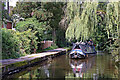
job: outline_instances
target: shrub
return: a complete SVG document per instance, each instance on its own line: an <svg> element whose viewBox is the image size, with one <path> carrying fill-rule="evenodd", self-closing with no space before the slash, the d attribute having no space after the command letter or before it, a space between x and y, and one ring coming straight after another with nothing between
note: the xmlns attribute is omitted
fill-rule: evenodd
<svg viewBox="0 0 120 80"><path fill-rule="evenodd" d="M29 45L27 42L27 44L25 43L24 45L28 46L26 45L28 44L29 46L27 54L35 53L37 48L39 47L37 47L38 43L37 40L38 38L34 35L38 32L37 31L33 32L32 33L30 28L29 30L22 32L21 33L22 35L26 37L26 39L29 39ZM22 37L22 36L21 35L21 37Z"/></svg>
<svg viewBox="0 0 120 80"><path fill-rule="evenodd" d="M28 36L31 41L30 42L31 53L35 52L37 50L35 49L40 49L39 45L40 47L40 41L45 40L51 40L51 35L52 37L51 33L52 35L51 30L51 29L48 25L47 27L45 22L39 22L34 18L28 18L26 19L24 20L26 21L21 21L16 24L16 30L22 33L27 31L27 30L31 29L31 31L32 33L26 34L27 38ZM36 36L31 36L31 35L35 35ZM32 34L33 32L35 34ZM36 45L37 43L37 47Z"/></svg>
<svg viewBox="0 0 120 80"><path fill-rule="evenodd" d="M21 32L17 31L16 35L18 36L22 43L21 42L21 47L20 48L23 54L24 53L28 54L35 53L35 51L37 48L37 43L38 45L37 39L36 35L35 37L36 32L33 33L33 31L32 33L30 28L29 30Z"/></svg>
<svg viewBox="0 0 120 80"><path fill-rule="evenodd" d="M36 33L36 37L38 37L38 40L37 41L39 42L46 39L47 41L47 39L51 39L52 36L51 33L52 35L50 26L46 26L48 25L44 22L37 22L39 21L35 19L37 18L28 18L26 19L24 20L26 21L21 21L16 24L16 30L21 31L19 32L28 31L26 30L31 29L31 33L32 32L38 31Z"/></svg>
<svg viewBox="0 0 120 80"><path fill-rule="evenodd" d="M35 51L37 48L37 44L38 44L36 40L37 40L37 37L35 36L36 32L32 33L30 29L26 31L23 32L15 31L9 29L3 28L2 31L2 55L3 57L1 58L6 59L13 58L17 58L21 56L23 56L27 54L31 54L31 53L35 52Z"/></svg>
<svg viewBox="0 0 120 80"><path fill-rule="evenodd" d="M20 52L19 54L20 51L20 47L21 41L20 41L18 36L16 34L15 36L15 31L11 30L10 30L3 28L2 31L2 58L5 59L12 58L16 58L20 57Z"/></svg>
<svg viewBox="0 0 120 80"><path fill-rule="evenodd" d="M26 37L26 33L27 34L29 33L27 31L23 32L18 32L17 30L16 34L19 38L21 41L20 51L22 54L26 54L30 53L30 42L31 40L30 39Z"/></svg>

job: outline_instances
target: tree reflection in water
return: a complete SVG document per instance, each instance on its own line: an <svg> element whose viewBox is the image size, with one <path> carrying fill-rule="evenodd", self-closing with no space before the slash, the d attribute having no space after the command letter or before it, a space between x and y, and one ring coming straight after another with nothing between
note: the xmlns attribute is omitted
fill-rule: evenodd
<svg viewBox="0 0 120 80"><path fill-rule="evenodd" d="M85 78L89 79L89 78L94 80L101 79L118 79L119 75L118 70L115 66L114 62L111 60L111 55L109 55L104 53L102 54L100 53L95 56L87 59L80 59L82 60L78 59L80 60L70 59L69 62L70 67L71 65L72 71L73 72L69 72L67 76L66 74L66 78L80 78L87 79Z"/></svg>
<svg viewBox="0 0 120 80"><path fill-rule="evenodd" d="M97 79L101 80L102 77L102 80L107 78L112 79L114 78L117 79L119 78L119 68L116 68L114 63L111 59L111 55L106 54L106 56L103 52L103 56L101 53L101 55L97 55L92 57L90 57L87 59L70 59L65 55L60 56L53 59L52 60L51 62L47 61L42 63L37 63L37 64L27 68L28 69L23 69L23 70L17 73L10 75L6 75L5 80L7 80L9 78L19 78L24 80L25 79L31 79L29 80L34 79L32 80L36 79L37 79L37 80L42 78L46 79L47 78L65 78L65 80L69 80L73 78L84 78L82 79L91 78L93 80L97 80Z"/></svg>

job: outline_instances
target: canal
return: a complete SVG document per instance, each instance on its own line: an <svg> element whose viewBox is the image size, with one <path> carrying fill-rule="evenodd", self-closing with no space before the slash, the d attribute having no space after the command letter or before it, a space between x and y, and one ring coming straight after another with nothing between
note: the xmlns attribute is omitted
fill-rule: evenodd
<svg viewBox="0 0 120 80"><path fill-rule="evenodd" d="M91 79L95 80L100 79L104 79L102 78L109 79L118 79L120 78L119 75L119 70L117 66L116 67L112 59L110 54L103 53L99 53L95 56L91 57L87 59L68 59L70 58L66 55L62 55L57 57L53 59L48 59L48 60L41 63L38 63L27 68L23 69L18 72L16 70L16 73L14 74L7 75L3 78L6 79L10 78L19 79L17 78L22 79L31 79L29 80L34 79L32 80L37 79L54 78L54 79L59 78L63 78L67 80L72 79L81 79L79 78Z"/></svg>

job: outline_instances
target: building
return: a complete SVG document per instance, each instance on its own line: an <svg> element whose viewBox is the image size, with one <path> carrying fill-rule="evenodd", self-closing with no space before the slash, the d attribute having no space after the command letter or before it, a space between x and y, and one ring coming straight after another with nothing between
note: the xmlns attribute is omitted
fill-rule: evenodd
<svg viewBox="0 0 120 80"><path fill-rule="evenodd" d="M13 22L9 20L6 20L4 23L3 21L2 28L12 29L13 27ZM6 23L5 24L5 22L6 22Z"/></svg>
<svg viewBox="0 0 120 80"><path fill-rule="evenodd" d="M53 42L54 41L41 41L41 49L45 49L52 46Z"/></svg>
<svg viewBox="0 0 120 80"><path fill-rule="evenodd" d="M3 6L2 7L2 12L3 16L2 14L3 20L2 18L3 23L2 24L2 28L12 29L13 27L13 20L10 18L9 13L9 0L4 0L6 1L2 2Z"/></svg>

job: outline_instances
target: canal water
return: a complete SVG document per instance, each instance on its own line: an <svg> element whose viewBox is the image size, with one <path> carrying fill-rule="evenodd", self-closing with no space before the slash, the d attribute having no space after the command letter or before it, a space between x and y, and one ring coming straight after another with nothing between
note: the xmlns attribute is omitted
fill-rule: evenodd
<svg viewBox="0 0 120 80"><path fill-rule="evenodd" d="M117 66L115 66L114 62L113 62L110 54L100 53L97 54L97 55L90 57L87 59L68 59L70 58L66 55L62 55L57 57L53 59L50 59L41 63L37 63L37 65L34 65L25 69L21 70L21 71L14 74L9 75L8 74L5 78L24 79L22 80L27 79L33 80L36 79L42 79L55 78L53 79L61 78L61 79L63 78L67 80L72 79L81 79L79 78L86 79L98 80L105 79L118 79L120 78L119 75L119 70Z"/></svg>

